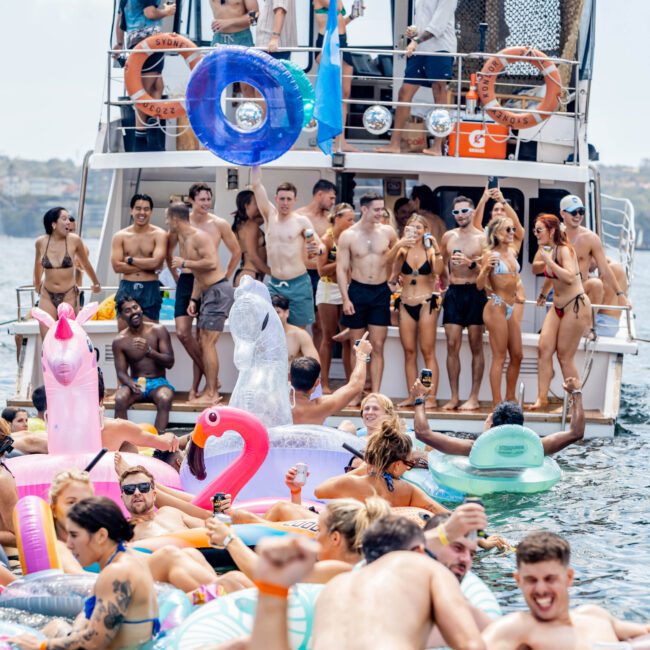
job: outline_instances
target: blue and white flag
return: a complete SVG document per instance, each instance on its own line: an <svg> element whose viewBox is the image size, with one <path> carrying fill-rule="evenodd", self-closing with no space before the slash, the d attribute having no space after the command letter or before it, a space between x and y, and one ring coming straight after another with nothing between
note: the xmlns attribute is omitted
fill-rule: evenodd
<svg viewBox="0 0 650 650"><path fill-rule="evenodd" d="M314 115L318 125L317 143L320 148L326 155L332 155L333 141L342 131L342 79L337 9L338 0L330 0L329 4L327 25L323 45L315 89L315 106Z"/></svg>

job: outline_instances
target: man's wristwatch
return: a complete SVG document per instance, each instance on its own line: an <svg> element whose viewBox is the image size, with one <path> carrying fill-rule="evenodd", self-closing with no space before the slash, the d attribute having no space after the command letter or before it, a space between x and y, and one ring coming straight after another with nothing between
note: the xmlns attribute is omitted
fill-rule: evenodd
<svg viewBox="0 0 650 650"><path fill-rule="evenodd" d="M128 265L133 265L133 258L134 257L130 256L128 257L127 257L126 261Z"/></svg>
<svg viewBox="0 0 650 650"><path fill-rule="evenodd" d="M253 26L257 25L257 13L254 11L249 11L248 14L250 21L250 25Z"/></svg>
<svg viewBox="0 0 650 650"><path fill-rule="evenodd" d="M424 405L425 403L425 399L421 397L417 397L414 402L414 406Z"/></svg>
<svg viewBox="0 0 650 650"><path fill-rule="evenodd" d="M411 41L417 43L415 44L420 44L420 40L418 36L416 36L412 38Z"/></svg>
<svg viewBox="0 0 650 650"><path fill-rule="evenodd" d="M477 263L476 261L472 261L470 265L467 267L471 270L475 269L477 267Z"/></svg>

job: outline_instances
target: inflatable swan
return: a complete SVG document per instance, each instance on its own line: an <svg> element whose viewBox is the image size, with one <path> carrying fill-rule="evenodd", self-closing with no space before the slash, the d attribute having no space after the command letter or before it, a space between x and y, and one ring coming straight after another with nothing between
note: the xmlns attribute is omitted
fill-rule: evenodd
<svg viewBox="0 0 650 650"><path fill-rule="evenodd" d="M64 303L58 306L58 321L37 307L32 312L35 318L49 330L43 340L42 365L48 407L47 414L48 454L34 454L10 459L6 462L15 476L19 497L33 494L45 498L51 481L58 472L72 468L84 469L102 448L96 352L82 325L97 311L97 303L88 304L76 317L71 306ZM105 455L90 473L97 494L107 496L121 504L120 492L114 468L113 453ZM128 464L144 464L162 483L171 487L180 487L179 477L170 466L155 459L133 454L125 454Z"/></svg>

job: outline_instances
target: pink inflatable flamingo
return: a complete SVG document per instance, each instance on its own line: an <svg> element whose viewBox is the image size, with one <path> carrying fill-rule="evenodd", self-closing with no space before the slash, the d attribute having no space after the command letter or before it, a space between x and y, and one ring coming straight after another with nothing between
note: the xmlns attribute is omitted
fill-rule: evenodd
<svg viewBox="0 0 650 650"><path fill-rule="evenodd" d="M240 409L229 407L211 407L203 411L199 417L193 433L187 456L188 465L192 473L201 480L206 479L206 470L204 460L204 449L207 439L212 436L221 437L226 431L234 430L244 439L244 447L240 456L193 499L192 503L206 509L211 509L211 497L217 492L229 493L234 501L239 492L255 474L266 458L269 450L268 431L259 419L247 412Z"/></svg>
<svg viewBox="0 0 650 650"><path fill-rule="evenodd" d="M58 308L58 322L38 307L32 310L34 317L49 329L43 342L42 363L47 402L48 455L35 454L9 459L8 464L16 479L19 497L33 494L45 498L52 478L60 471L73 468L84 469L102 448L98 385L97 360L94 347L82 326L97 310L97 303L88 304L76 317L71 306L63 302ZM113 454L106 454L90 473L97 493L111 497L118 503L122 503L113 464ZM125 454L130 464L139 464L147 466L160 482L171 487L180 487L180 479L174 470L161 461L136 454Z"/></svg>

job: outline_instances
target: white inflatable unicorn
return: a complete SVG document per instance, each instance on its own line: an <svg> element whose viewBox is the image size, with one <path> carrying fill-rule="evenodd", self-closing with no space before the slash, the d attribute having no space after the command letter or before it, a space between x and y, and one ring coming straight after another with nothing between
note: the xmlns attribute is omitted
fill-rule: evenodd
<svg viewBox="0 0 650 650"><path fill-rule="evenodd" d="M235 300L229 315L229 325L234 344L234 364L240 372L228 406L239 408L254 414L268 428L292 423L288 379L288 356L285 334L280 320L271 303L269 292L265 285L245 275L235 292Z"/></svg>

